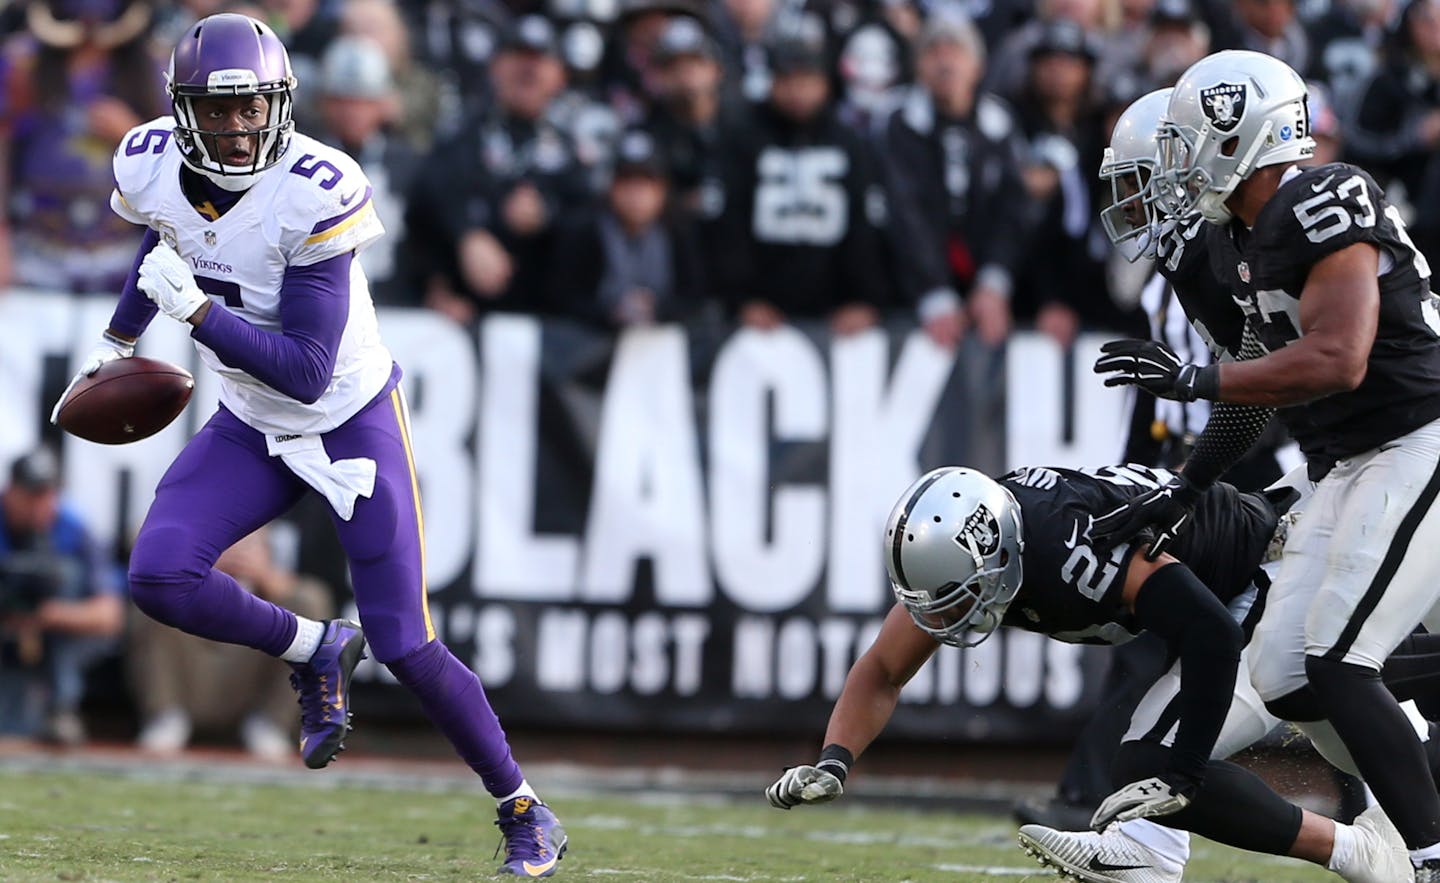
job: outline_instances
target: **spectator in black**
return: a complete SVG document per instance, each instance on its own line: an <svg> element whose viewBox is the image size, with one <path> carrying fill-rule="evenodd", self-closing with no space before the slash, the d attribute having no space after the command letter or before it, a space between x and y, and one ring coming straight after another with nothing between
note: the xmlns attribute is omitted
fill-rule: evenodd
<svg viewBox="0 0 1440 883"><path fill-rule="evenodd" d="M395 128L400 116L400 105L386 55L379 45L363 37L343 36L330 45L322 59L318 87L318 110L321 120L318 137L346 151L360 163L371 183L373 204L388 234L365 250L359 258L369 281L371 293L377 303L419 305L417 288L397 264L405 228L405 198L420 171L420 155Z"/></svg>
<svg viewBox="0 0 1440 883"><path fill-rule="evenodd" d="M556 251L565 259L552 262L546 291L555 312L612 327L641 326L684 319L701 305L700 260L692 226L666 210L669 194L668 169L654 139L641 129L626 132L618 143L614 176L603 205L593 213L561 226Z"/></svg>
<svg viewBox="0 0 1440 883"><path fill-rule="evenodd" d="M52 452L40 448L12 463L7 487L0 494L0 735L46 738L70 746L84 741L85 730L79 715L86 668L108 650L123 628L124 610L115 567L103 557L80 518L59 503L59 467Z"/></svg>
<svg viewBox="0 0 1440 883"><path fill-rule="evenodd" d="M1200 17L1191 0L1157 0L1150 14L1148 34L1133 65L1126 69L1115 69L1108 73L1098 73L1104 98L1113 100L1117 108L1123 109L1134 98L1154 90L1172 86L1189 66L1210 53L1210 30Z"/></svg>
<svg viewBox="0 0 1440 883"><path fill-rule="evenodd" d="M881 153L889 200L892 250L899 260L902 296L914 305L930 337L942 346L954 347L972 322L986 345L1001 345L1010 328L1009 302L1016 270L1026 252L1026 240L1033 222L1033 206L1026 198L1019 170L1023 145L1010 109L994 95L976 92L984 64L984 47L974 26L964 18L944 16L934 19L923 29L917 48L917 84L911 87L884 129ZM961 305L961 291L970 312L968 319Z"/></svg>
<svg viewBox="0 0 1440 883"><path fill-rule="evenodd" d="M1413 0L1404 10L1395 30L1388 60L1366 87L1347 129L1347 159L1367 168L1383 185L1396 180L1404 186L1409 201L1414 202L1425 190L1424 183L1440 143L1440 0Z"/></svg>
<svg viewBox="0 0 1440 883"><path fill-rule="evenodd" d="M879 130L894 108L896 89L909 80L910 60L905 52L910 41L904 39L882 18L872 15L840 37L837 65L840 87L839 113L842 120L858 131L870 132Z"/></svg>
<svg viewBox="0 0 1440 883"><path fill-rule="evenodd" d="M1355 124L1346 128L1346 151L1373 172L1379 170L1403 184L1415 211L1410 230L1420 253L1433 259L1440 257L1440 160L1436 159L1440 138L1440 3L1435 0L1413 0L1404 11L1395 31L1393 56L1367 89Z"/></svg>
<svg viewBox="0 0 1440 883"><path fill-rule="evenodd" d="M716 46L695 19L679 18L669 24L658 42L654 54L660 97L647 122L646 128L653 133L668 166L673 198L680 209L696 218L712 218L718 207L702 205L703 185L719 175L719 148L722 131L734 128L742 109L729 100L722 88L724 76Z"/></svg>
<svg viewBox="0 0 1440 883"><path fill-rule="evenodd" d="M1298 18L1296 0L1231 0L1230 10L1221 10L1213 27L1212 41L1216 49L1246 49L1270 55L1284 62L1297 71L1306 71L1311 59L1308 35Z"/></svg>
<svg viewBox="0 0 1440 883"><path fill-rule="evenodd" d="M466 324L484 309L536 310L556 220L589 201L585 172L577 162L570 139L547 118L547 112L566 83L551 24L539 16L521 18L492 59L491 72L495 103L453 139L438 145L425 163L406 209L406 255L415 262L426 305Z"/></svg>
<svg viewBox="0 0 1440 883"><path fill-rule="evenodd" d="M1088 34L1100 34L1107 23L1107 7L1104 0L1040 0L1035 5L1035 17L1011 32L993 49L983 84L984 89L1014 102L1024 89L1027 81L1032 51L1054 22L1065 22L1078 26Z"/></svg>
<svg viewBox="0 0 1440 883"><path fill-rule="evenodd" d="M603 63L603 96L625 124L634 124L644 119L659 92L653 56L655 48L668 25L683 16L699 20L703 10L687 0L621 0L620 15L614 33L607 46L608 54Z"/></svg>
<svg viewBox="0 0 1440 883"><path fill-rule="evenodd" d="M745 101L758 102L765 101L770 92L771 80L768 46L775 34L774 20L777 14L775 0L724 0L717 14L717 27L725 68L731 81L731 85Z"/></svg>
<svg viewBox="0 0 1440 883"><path fill-rule="evenodd" d="M1379 66L1387 37L1400 5L1399 0L1332 0L1324 14L1306 26L1311 50L1308 70L1302 72L1308 80L1322 82L1329 87L1336 111L1344 118L1350 117L1363 89Z"/></svg>
<svg viewBox="0 0 1440 883"><path fill-rule="evenodd" d="M749 124L726 149L725 201L715 273L720 292L744 325L764 329L774 328L793 317L829 317L833 332L848 335L874 325L886 296L886 279L881 271L879 223L883 222L883 197L879 194L866 142L837 121L831 101L829 71L824 47L804 39L776 43L770 63L773 76L770 101L756 108Z"/></svg>
<svg viewBox="0 0 1440 883"><path fill-rule="evenodd" d="M1102 150L1101 115L1094 101L1091 76L1098 51L1088 33L1070 21L1056 21L1047 26L1031 54L1029 78L1017 111L1029 145L1023 176L1030 196L1044 205L1032 249L1047 260L1030 262L1018 285L1014 307L1017 318L1028 321L1066 347L1070 344L1082 325L1116 330L1128 327L1110 298L1105 279L1105 263L1111 248L1098 223L1099 182L1096 174Z"/></svg>

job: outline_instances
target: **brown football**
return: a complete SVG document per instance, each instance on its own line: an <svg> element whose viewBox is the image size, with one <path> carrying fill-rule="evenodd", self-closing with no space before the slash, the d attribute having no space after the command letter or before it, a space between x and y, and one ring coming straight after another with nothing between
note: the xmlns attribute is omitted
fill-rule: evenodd
<svg viewBox="0 0 1440 883"><path fill-rule="evenodd" d="M77 437L101 444L124 444L149 437L170 424L184 409L192 394L194 383L192 375L183 368L163 361L138 356L110 361L93 374L78 382L60 409L57 420L59 426Z"/></svg>

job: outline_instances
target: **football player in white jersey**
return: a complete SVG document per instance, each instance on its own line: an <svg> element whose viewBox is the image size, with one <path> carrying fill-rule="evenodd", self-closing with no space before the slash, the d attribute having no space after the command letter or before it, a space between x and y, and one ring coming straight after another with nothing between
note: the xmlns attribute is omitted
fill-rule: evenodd
<svg viewBox="0 0 1440 883"><path fill-rule="evenodd" d="M347 155L292 130L294 79L285 47L266 25L242 15L221 13L198 21L179 39L167 75L174 114L136 127L115 151L113 209L125 219L150 228L104 337L75 377L87 376L108 361L133 355L134 343L157 312L188 325L203 359L220 377L220 409L190 441L160 482L130 559L130 588L137 607L160 622L206 638L249 646L289 661L302 707L301 753L308 767L322 768L335 757L349 728L349 684L365 646L407 687L496 799L507 854L501 871L523 876L551 876L567 845L564 830L526 782L477 677L438 640L427 609L422 517L401 374L381 340L364 272L354 256L383 233L363 171ZM313 491L325 497L346 553L361 621L310 622L245 591L212 565L221 552Z"/></svg>

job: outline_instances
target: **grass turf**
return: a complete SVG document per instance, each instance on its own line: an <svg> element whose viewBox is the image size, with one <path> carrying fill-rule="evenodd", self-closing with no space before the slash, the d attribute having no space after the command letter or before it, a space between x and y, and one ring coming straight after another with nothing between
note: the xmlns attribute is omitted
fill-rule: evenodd
<svg viewBox="0 0 1440 883"><path fill-rule="evenodd" d="M490 858L499 835L491 825L491 804L480 795L369 788L183 781L89 773L0 771L0 880L214 880L454 880L490 876L498 863ZM555 878L608 881L911 881L1054 880L1018 848L1008 819L838 804L783 813L767 808L759 794L754 805L655 797L550 797L570 835L572 845ZM1234 851L1197 839L1186 881L1256 881L1288 883L1339 879L1312 865Z"/></svg>

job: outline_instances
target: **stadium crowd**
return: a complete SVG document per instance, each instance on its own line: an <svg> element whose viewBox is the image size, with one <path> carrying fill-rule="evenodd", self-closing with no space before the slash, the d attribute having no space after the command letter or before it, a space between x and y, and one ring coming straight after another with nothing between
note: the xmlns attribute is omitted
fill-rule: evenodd
<svg viewBox="0 0 1440 883"><path fill-rule="evenodd" d="M1141 93L1166 85L1208 51L1253 48L1285 60L1313 81L1313 128L1329 153L1366 165L1408 213L1416 244L1434 254L1440 232L1440 4L1435 0L854 0L268 0L253 2L114 0L11 2L3 13L4 224L0 226L0 284L114 295L132 261L140 231L109 212L110 154L131 126L169 111L163 88L164 52L194 19L217 11L238 10L269 22L291 48L299 81L297 125L351 152L364 166L389 235L362 257L380 303L431 307L463 324L495 309L565 315L616 326L715 314L763 328L792 317L827 318L837 334L864 329L889 312L911 312L937 341L952 346L969 332L994 347L1019 323L1068 343L1081 328L1144 329L1137 303L1143 276L1114 256L1096 218L1106 199L1095 174L1113 116Z"/></svg>

